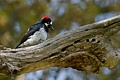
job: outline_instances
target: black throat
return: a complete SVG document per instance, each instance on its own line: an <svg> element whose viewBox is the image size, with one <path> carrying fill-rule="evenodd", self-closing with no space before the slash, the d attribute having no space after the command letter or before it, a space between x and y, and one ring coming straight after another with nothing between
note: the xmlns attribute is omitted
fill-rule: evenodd
<svg viewBox="0 0 120 80"><path fill-rule="evenodd" d="M46 32L48 33L48 27L45 26L45 23L44 26Z"/></svg>

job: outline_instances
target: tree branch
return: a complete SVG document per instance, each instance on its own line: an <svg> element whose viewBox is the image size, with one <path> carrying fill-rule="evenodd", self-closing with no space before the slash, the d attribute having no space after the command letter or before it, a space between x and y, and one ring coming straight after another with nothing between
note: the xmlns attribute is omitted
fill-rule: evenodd
<svg viewBox="0 0 120 80"><path fill-rule="evenodd" d="M86 71L90 71L96 73L99 71L99 68L105 66L111 69L112 68L114 68L117 64L120 58L120 48L114 46L111 42L111 37L120 31L120 16L116 16L116 17L111 18L95 23L86 25L75 30L71 30L64 33L58 35L53 38L47 40L40 44L34 46L23 48L16 49L2 48L0 51L0 75L3 76L11 76L11 74L17 75L25 73L43 69L56 66L57 67L70 67L74 68L78 70Z"/></svg>

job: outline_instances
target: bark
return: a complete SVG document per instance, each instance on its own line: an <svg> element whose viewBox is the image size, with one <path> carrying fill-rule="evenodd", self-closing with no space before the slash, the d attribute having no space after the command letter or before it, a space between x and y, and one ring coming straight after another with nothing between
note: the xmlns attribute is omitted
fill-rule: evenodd
<svg viewBox="0 0 120 80"><path fill-rule="evenodd" d="M116 17L111 18L98 22L91 24L86 25L81 27L74 30L71 30L64 33L58 35L53 38L47 40L40 44L34 46L16 49L12 49L3 47L1 45L0 56L0 76L4 76L19 75L28 72L32 72L37 70L41 70L47 68L56 66L57 67L71 67L78 70L85 71L89 71L97 74L100 68L101 67L105 66L111 69L115 67L118 63L120 58L120 49L118 46L114 46L111 42L112 38L113 35L117 34L120 30L120 16L116 16Z"/></svg>

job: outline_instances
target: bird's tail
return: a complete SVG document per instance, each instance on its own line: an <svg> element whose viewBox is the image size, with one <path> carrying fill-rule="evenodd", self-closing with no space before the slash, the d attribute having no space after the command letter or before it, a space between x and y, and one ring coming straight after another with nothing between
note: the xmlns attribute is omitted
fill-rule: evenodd
<svg viewBox="0 0 120 80"><path fill-rule="evenodd" d="M15 49L20 48L20 44L16 46Z"/></svg>

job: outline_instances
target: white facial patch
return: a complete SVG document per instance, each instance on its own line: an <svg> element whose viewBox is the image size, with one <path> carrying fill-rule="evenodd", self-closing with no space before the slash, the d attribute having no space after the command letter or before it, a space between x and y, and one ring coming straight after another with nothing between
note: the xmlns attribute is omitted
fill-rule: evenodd
<svg viewBox="0 0 120 80"><path fill-rule="evenodd" d="M45 24L48 28L48 23L46 23Z"/></svg>
<svg viewBox="0 0 120 80"><path fill-rule="evenodd" d="M52 22L49 23L52 25Z"/></svg>

